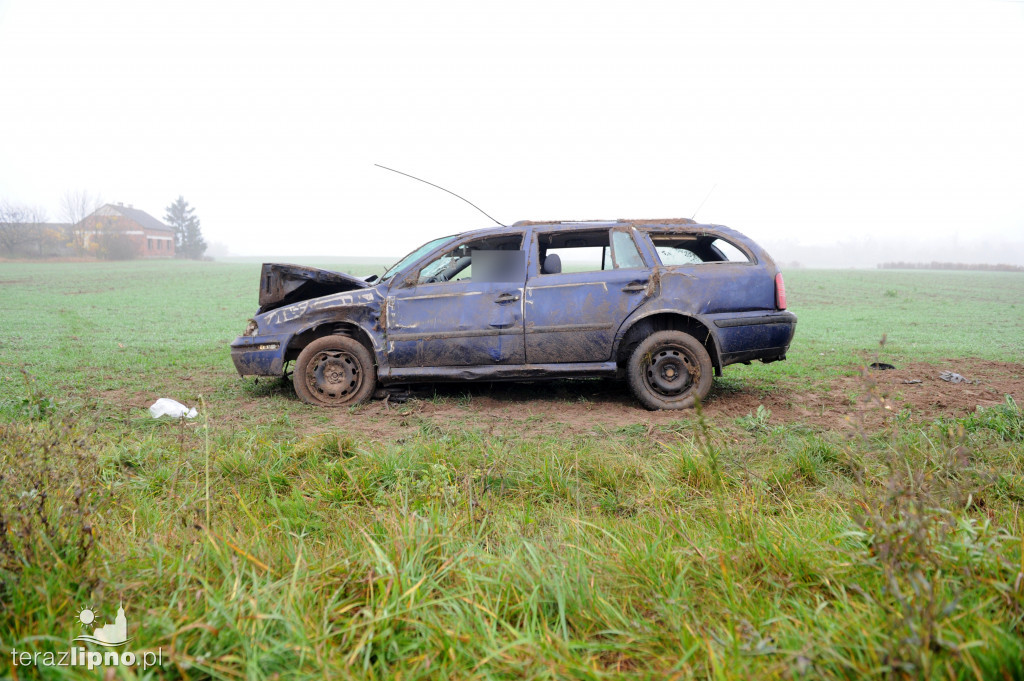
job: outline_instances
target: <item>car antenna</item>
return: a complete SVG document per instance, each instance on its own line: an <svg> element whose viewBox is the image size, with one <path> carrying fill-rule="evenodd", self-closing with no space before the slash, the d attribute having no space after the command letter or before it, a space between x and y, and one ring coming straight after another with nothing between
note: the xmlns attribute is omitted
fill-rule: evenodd
<svg viewBox="0 0 1024 681"><path fill-rule="evenodd" d="M717 186L717 183L715 183L704 199L699 205L690 218L694 220L696 215L706 202L713 192Z"/></svg>
<svg viewBox="0 0 1024 681"><path fill-rule="evenodd" d="M475 208L487 217L502 227L508 227L506 225L497 220L467 199L445 188L430 182L401 171L378 164L374 163L375 166L383 169L388 170L425 183L429 185L442 190L462 200Z"/></svg>

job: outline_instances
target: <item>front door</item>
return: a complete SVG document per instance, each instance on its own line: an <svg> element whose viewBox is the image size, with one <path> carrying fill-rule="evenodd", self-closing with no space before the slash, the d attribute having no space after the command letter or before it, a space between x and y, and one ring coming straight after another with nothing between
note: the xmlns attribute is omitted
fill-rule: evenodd
<svg viewBox="0 0 1024 681"><path fill-rule="evenodd" d="M394 368L523 364L525 360L523 332L523 299L525 283L525 252L521 250L522 236L503 235L464 243L433 260L390 292L387 300L386 321L387 350L390 366Z"/></svg>

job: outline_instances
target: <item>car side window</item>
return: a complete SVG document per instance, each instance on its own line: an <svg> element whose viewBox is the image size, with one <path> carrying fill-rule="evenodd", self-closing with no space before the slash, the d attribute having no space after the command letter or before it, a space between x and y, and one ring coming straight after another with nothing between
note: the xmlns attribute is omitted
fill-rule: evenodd
<svg viewBox="0 0 1024 681"><path fill-rule="evenodd" d="M472 281L483 282L512 282L525 280L525 254L522 250L523 235L521 234L504 235L473 240L462 244L436 258L420 269L416 280L417 284Z"/></svg>
<svg viewBox="0 0 1024 681"><path fill-rule="evenodd" d="M725 261L734 262L749 262L750 260L747 255L736 246L730 242L720 238L713 241L710 246L723 256Z"/></svg>
<svg viewBox="0 0 1024 681"><path fill-rule="evenodd" d="M627 232L615 230L611 235L613 255L613 259L617 268L642 268L645 266L634 241L631 235Z"/></svg>
<svg viewBox="0 0 1024 681"><path fill-rule="evenodd" d="M659 234L651 234L651 239L662 265L672 266L727 262L747 263L752 261L747 253L731 242L711 235L688 233L663 233Z"/></svg>
<svg viewBox="0 0 1024 681"><path fill-rule="evenodd" d="M696 264L704 261L695 253L681 244L660 244L655 240L655 247L662 264L666 266Z"/></svg>
<svg viewBox="0 0 1024 681"><path fill-rule="evenodd" d="M538 268L541 275L568 272L585 272L600 271L624 268L640 268L645 266L634 241L627 232L620 230L611 231L604 229L588 231L561 231L538 234L537 242L540 259Z"/></svg>

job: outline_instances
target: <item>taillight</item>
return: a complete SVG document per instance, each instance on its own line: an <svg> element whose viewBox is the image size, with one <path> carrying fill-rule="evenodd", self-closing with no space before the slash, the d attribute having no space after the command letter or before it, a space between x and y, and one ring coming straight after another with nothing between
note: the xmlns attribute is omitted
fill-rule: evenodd
<svg viewBox="0 0 1024 681"><path fill-rule="evenodd" d="M780 310L785 310L787 306L785 289L782 272L776 274L775 279L775 292L776 308Z"/></svg>

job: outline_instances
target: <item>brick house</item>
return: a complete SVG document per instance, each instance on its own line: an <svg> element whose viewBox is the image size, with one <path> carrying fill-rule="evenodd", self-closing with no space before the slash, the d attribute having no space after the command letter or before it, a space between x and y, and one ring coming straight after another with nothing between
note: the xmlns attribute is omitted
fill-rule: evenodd
<svg viewBox="0 0 1024 681"><path fill-rule="evenodd" d="M137 257L150 258L173 257L175 253L175 234L173 229L147 213L130 205L120 203L104 205L78 223L78 230L87 248L99 243L101 238L114 236L126 238L134 247Z"/></svg>

